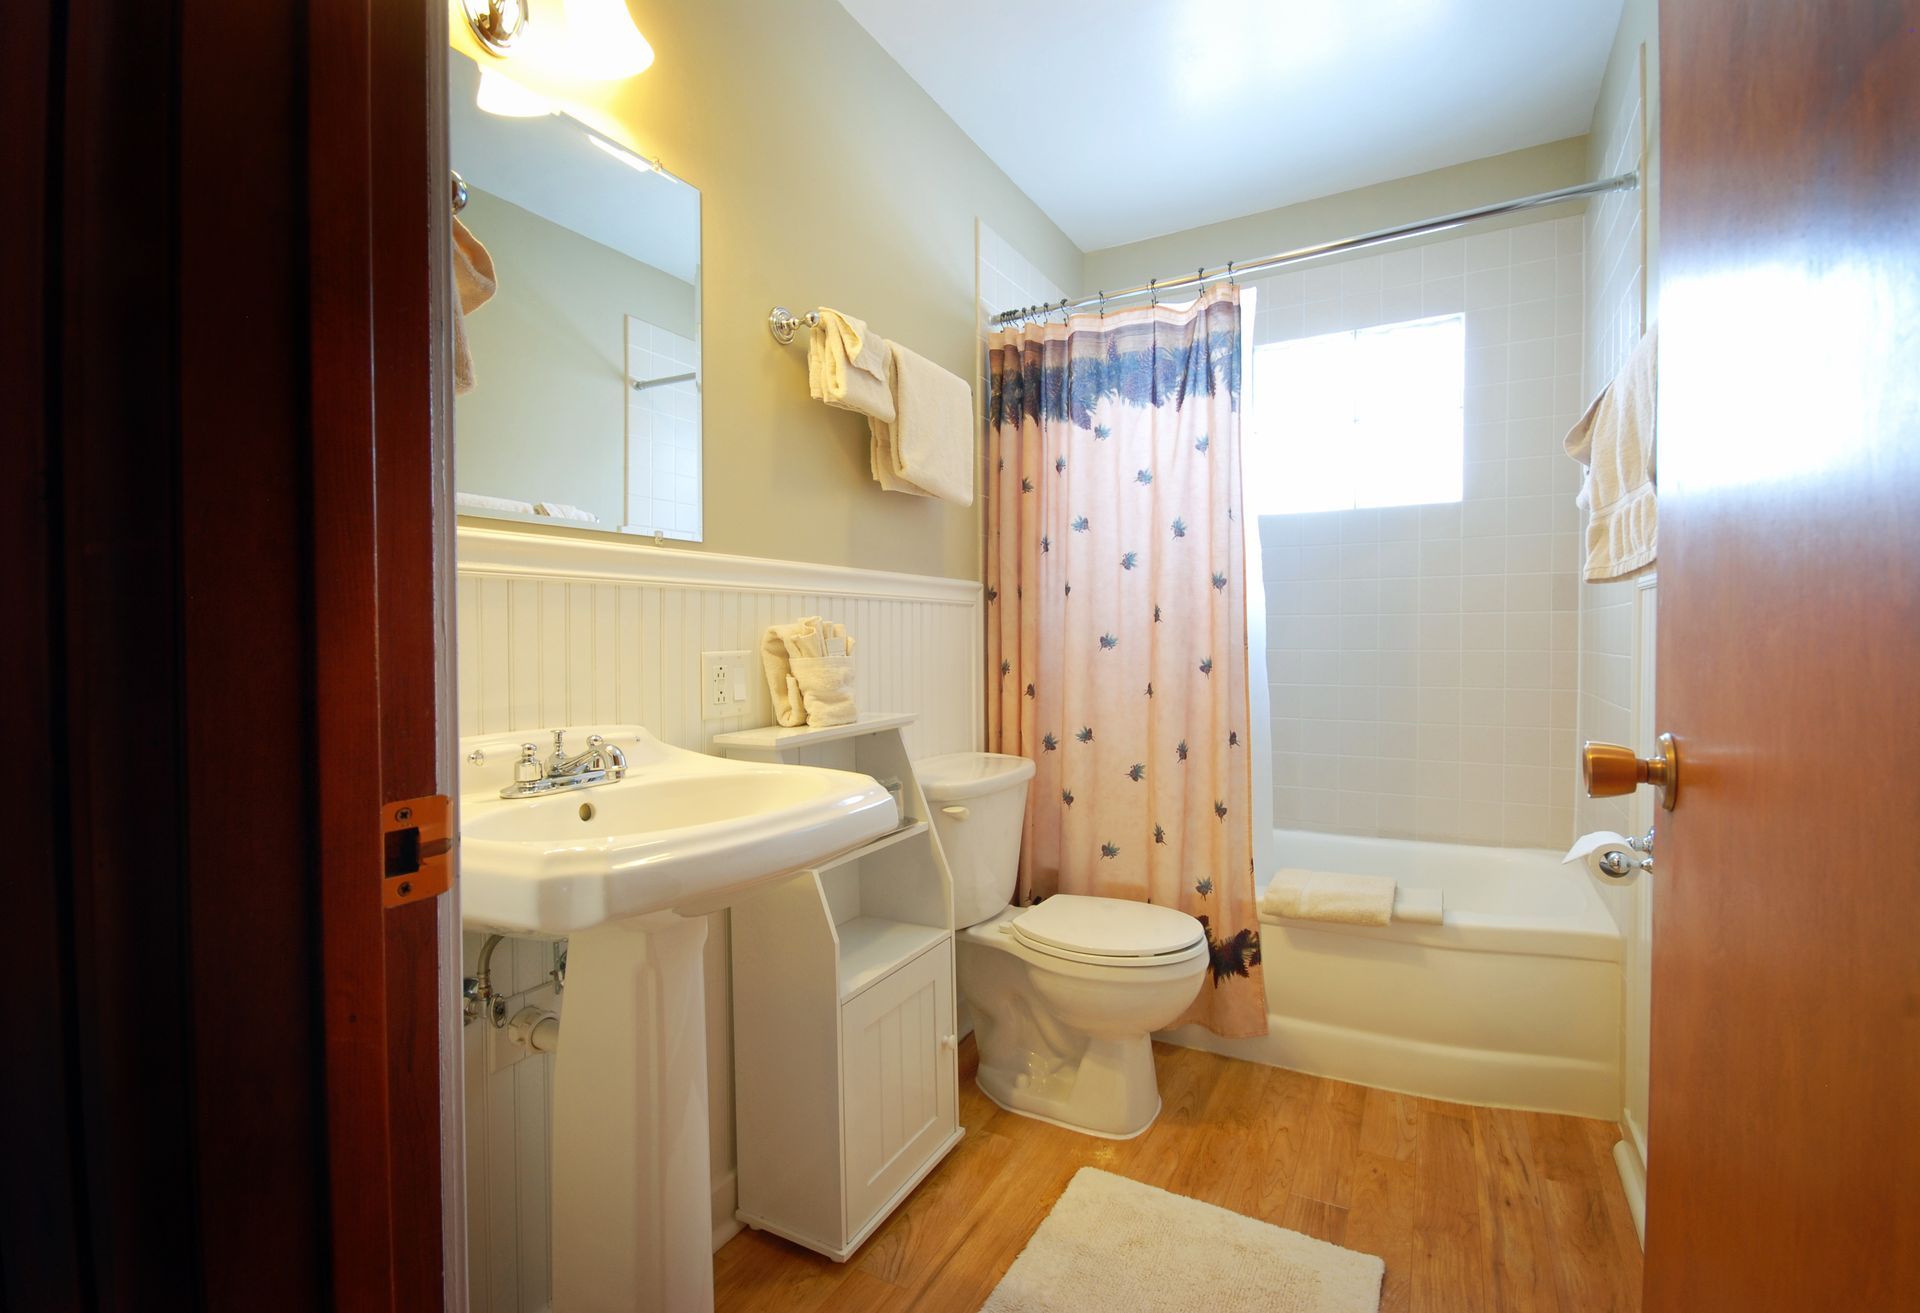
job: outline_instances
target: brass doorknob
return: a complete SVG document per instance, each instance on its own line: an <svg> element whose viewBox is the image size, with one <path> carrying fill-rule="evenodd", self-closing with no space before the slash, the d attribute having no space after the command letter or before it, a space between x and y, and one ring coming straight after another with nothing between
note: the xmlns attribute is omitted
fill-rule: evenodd
<svg viewBox="0 0 1920 1313"><path fill-rule="evenodd" d="M1641 784L1651 784L1665 809L1673 811L1678 793L1678 763L1676 743L1672 734L1661 734L1658 739L1661 755L1642 759L1628 746L1588 740L1582 751L1583 773L1588 796L1598 798L1629 794Z"/></svg>

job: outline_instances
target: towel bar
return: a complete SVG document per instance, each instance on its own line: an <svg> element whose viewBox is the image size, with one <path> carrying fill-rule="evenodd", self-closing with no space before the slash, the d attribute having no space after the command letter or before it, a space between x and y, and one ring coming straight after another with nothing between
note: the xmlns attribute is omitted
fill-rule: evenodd
<svg viewBox="0 0 1920 1313"><path fill-rule="evenodd" d="M771 334L781 345L790 344L794 339L797 329L804 326L810 329L817 326L820 321L819 311L815 310L799 315L795 315L782 306L774 306L768 320Z"/></svg>

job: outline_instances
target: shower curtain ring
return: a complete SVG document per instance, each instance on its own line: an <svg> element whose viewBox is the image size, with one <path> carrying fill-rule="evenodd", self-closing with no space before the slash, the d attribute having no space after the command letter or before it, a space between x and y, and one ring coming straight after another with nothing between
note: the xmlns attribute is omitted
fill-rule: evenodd
<svg viewBox="0 0 1920 1313"><path fill-rule="evenodd" d="M1227 278L1230 286L1237 286L1237 282L1235 278L1233 261L1229 261L1226 266Z"/></svg>
<svg viewBox="0 0 1920 1313"><path fill-rule="evenodd" d="M1157 308L1158 303L1157 298L1157 279L1152 279L1149 284L1150 302L1150 308Z"/></svg>
<svg viewBox="0 0 1920 1313"><path fill-rule="evenodd" d="M1107 298L1103 290L1098 292L1098 312L1101 319L1105 319Z"/></svg>

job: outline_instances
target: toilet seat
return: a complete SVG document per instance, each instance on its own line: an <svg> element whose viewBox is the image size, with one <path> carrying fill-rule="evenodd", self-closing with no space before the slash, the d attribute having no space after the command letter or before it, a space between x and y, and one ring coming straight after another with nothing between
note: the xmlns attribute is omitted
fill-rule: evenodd
<svg viewBox="0 0 1920 1313"><path fill-rule="evenodd" d="M1125 900L1075 895L1055 895L1002 923L1002 928L1029 950L1057 959L1115 968L1158 967L1180 964L1206 954L1205 931L1194 918L1176 909Z"/></svg>

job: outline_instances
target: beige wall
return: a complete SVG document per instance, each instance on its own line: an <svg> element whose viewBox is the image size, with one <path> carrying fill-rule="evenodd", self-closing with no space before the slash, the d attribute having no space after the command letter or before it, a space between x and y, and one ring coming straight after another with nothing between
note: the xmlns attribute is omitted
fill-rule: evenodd
<svg viewBox="0 0 1920 1313"><path fill-rule="evenodd" d="M803 348L776 346L765 328L769 307L840 306L966 379L976 374L974 217L983 218L1059 285L1081 286L1081 254L834 0L630 0L633 17L657 54L651 69L606 89L542 86L703 190L706 540L696 549L977 578L979 505L966 509L880 491L869 476L865 421L808 400ZM455 46L478 53L456 14Z"/></svg>
<svg viewBox="0 0 1920 1313"><path fill-rule="evenodd" d="M1551 190L1589 180L1587 138L1578 137L1470 162L1088 254L1083 286L1090 291L1131 286L1233 261L1242 261L1510 198ZM1516 215L1509 223L1527 222L1579 212L1578 207L1555 207ZM1480 225L1474 231L1487 231L1504 225L1497 221Z"/></svg>
<svg viewBox="0 0 1920 1313"><path fill-rule="evenodd" d="M685 337L694 332L694 289L684 282L476 188L461 219L487 245L500 273L498 293L466 322L476 370L476 389L456 399L456 487L461 491L533 501L552 500L583 506L612 529L624 519L626 416L625 315L632 314Z"/></svg>

